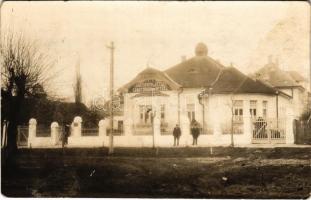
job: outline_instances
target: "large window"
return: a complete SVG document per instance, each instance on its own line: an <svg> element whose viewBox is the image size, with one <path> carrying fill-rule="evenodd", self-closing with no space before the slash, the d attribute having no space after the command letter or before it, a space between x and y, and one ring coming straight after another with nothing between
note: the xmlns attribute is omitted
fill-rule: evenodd
<svg viewBox="0 0 311 200"><path fill-rule="evenodd" d="M161 105L161 111L160 109L161 113L161 122L165 122L165 105Z"/></svg>
<svg viewBox="0 0 311 200"><path fill-rule="evenodd" d="M250 103L250 114L253 119L255 119L257 115L257 101L255 100L251 100Z"/></svg>
<svg viewBox="0 0 311 200"><path fill-rule="evenodd" d="M186 109L189 120L191 121L195 119L195 97L192 95L187 95L186 98Z"/></svg>
<svg viewBox="0 0 311 200"><path fill-rule="evenodd" d="M190 121L191 121L195 119L195 104L187 104L187 113Z"/></svg>
<svg viewBox="0 0 311 200"><path fill-rule="evenodd" d="M140 122L141 124L144 120L144 106L140 105L139 108L140 118Z"/></svg>
<svg viewBox="0 0 311 200"><path fill-rule="evenodd" d="M236 122L243 122L243 101L241 100L234 100L233 103L233 121Z"/></svg>
<svg viewBox="0 0 311 200"><path fill-rule="evenodd" d="M152 107L150 106L152 105L140 105L139 107L139 111L140 123L144 123L147 124L152 122L151 116L152 112L148 112L149 109L150 111Z"/></svg>
<svg viewBox="0 0 311 200"><path fill-rule="evenodd" d="M263 114L263 118L267 118L267 110L268 104L267 106L268 102L267 101L263 101L262 104Z"/></svg>

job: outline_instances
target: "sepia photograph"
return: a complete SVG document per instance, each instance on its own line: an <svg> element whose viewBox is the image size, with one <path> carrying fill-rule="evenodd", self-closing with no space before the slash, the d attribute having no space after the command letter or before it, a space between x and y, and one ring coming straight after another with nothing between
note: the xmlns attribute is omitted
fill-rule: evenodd
<svg viewBox="0 0 311 200"><path fill-rule="evenodd" d="M309 199L311 192L311 45L310 2L306 1L0 1L0 54L1 78L1 198L109 198L236 199Z"/></svg>

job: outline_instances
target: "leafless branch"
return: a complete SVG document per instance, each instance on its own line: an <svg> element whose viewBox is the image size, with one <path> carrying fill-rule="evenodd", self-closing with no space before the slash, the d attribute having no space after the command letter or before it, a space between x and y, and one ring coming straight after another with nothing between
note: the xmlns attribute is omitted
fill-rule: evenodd
<svg viewBox="0 0 311 200"><path fill-rule="evenodd" d="M53 67L55 63L50 58L47 54L39 49L36 42L28 39L22 34L15 34L10 32L2 36L1 41L0 51L1 59L1 87L6 87L4 88L9 89L15 85L16 88L25 94L31 92L34 86L40 85L46 89L50 87L51 80L55 78L58 73L53 72Z"/></svg>

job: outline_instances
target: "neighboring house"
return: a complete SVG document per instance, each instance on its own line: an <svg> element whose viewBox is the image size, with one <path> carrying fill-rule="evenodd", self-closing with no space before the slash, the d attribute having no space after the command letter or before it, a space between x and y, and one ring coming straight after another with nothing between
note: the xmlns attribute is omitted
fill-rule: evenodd
<svg viewBox="0 0 311 200"><path fill-rule="evenodd" d="M267 64L252 75L253 78L258 79L263 81L267 84L269 84L276 89L285 93L291 96L293 105L295 118L298 119L307 108L308 102L308 92L307 90L308 84L307 80L303 77L296 71L285 71L279 68L278 62L272 62L270 58L268 64Z"/></svg>
<svg viewBox="0 0 311 200"><path fill-rule="evenodd" d="M295 82L299 85L300 85L306 89L309 87L308 80L305 78L300 74L296 71L286 71L286 73L290 75Z"/></svg>
<svg viewBox="0 0 311 200"><path fill-rule="evenodd" d="M199 145L230 145L233 139L234 144L241 145L255 143L293 143L292 117L291 96L266 84L261 81L252 79L233 67L226 67L208 56L207 47L201 43L195 48L195 56L180 63L164 71L160 71L149 67L138 74L133 80L121 87L118 91L124 99L123 112L124 135L115 137L114 142L116 146L153 146L171 146L173 141L172 136L172 131L175 125L179 124L182 130L180 144L186 146L192 143L190 131L190 121L195 120L200 124L201 134L198 141Z"/></svg>

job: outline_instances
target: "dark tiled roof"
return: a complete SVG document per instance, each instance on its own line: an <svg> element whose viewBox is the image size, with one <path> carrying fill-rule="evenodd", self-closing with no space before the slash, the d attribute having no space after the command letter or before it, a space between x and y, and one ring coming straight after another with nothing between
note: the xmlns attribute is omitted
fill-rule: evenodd
<svg viewBox="0 0 311 200"><path fill-rule="evenodd" d="M168 84L168 86L172 89L176 89L180 87L180 85L170 78L166 73L153 68L148 67L137 75L133 80L126 84L117 91L121 92L126 91L137 83L140 82L150 79L154 79L156 80L163 81Z"/></svg>
<svg viewBox="0 0 311 200"><path fill-rule="evenodd" d="M258 80L254 80L245 75L244 74L233 67L229 67L224 69L223 69L218 79L214 84L212 87L212 93L256 93L275 94L276 90Z"/></svg>
<svg viewBox="0 0 311 200"><path fill-rule="evenodd" d="M273 63L271 63L264 66L264 67L255 72L254 76L259 79L265 82L270 84L274 87L292 87L299 86L290 74L285 71L281 70L278 66Z"/></svg>
<svg viewBox="0 0 311 200"><path fill-rule="evenodd" d="M307 81L307 79L305 78L300 74L296 71L286 71L286 73L287 73L297 82L303 81Z"/></svg>
<svg viewBox="0 0 311 200"><path fill-rule="evenodd" d="M172 79L181 85L186 88L193 88L206 87L212 84L213 82L216 78L221 69L225 67L221 65L221 64L211 58L207 56L196 56L194 57L174 66L170 68L165 71Z"/></svg>
<svg viewBox="0 0 311 200"><path fill-rule="evenodd" d="M179 87L190 88L199 88L203 87L207 88L211 87L213 88L212 93L253 93L276 94L276 90L270 85L258 80L255 80L245 75L235 68L233 67L225 67L218 62L207 56L196 56L172 67L163 72L152 68L148 68L139 73L134 79L120 89L118 91L126 91L136 83L139 82L150 79L155 79L164 81L169 84L172 89L178 89Z"/></svg>

